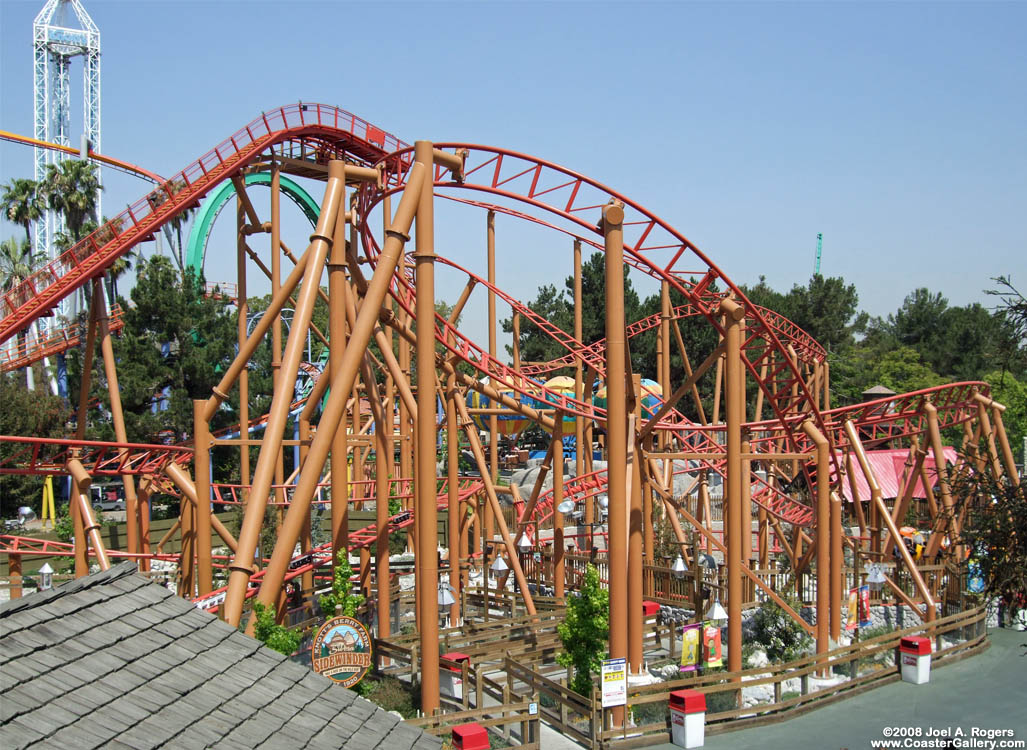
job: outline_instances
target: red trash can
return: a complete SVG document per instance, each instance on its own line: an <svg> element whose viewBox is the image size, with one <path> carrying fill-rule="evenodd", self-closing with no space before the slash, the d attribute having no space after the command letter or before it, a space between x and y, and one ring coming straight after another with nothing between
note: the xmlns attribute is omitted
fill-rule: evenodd
<svg viewBox="0 0 1027 750"><path fill-rule="evenodd" d="M914 684L924 684L929 682L932 647L930 638L919 636L901 638L899 650L902 680Z"/></svg>
<svg viewBox="0 0 1027 750"><path fill-rule="evenodd" d="M489 750L490 746L489 736L486 729L475 722L452 727L452 741L454 750Z"/></svg>
<svg viewBox="0 0 1027 750"><path fill-rule="evenodd" d="M685 689L670 692L669 706L671 715L672 743L680 747L687 748L696 748L704 746L704 734L706 703L705 694L698 691Z"/></svg>

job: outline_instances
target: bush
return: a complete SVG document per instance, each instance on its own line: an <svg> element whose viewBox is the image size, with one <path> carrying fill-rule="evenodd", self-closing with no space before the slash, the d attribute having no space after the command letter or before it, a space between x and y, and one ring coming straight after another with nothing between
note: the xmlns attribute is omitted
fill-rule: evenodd
<svg viewBox="0 0 1027 750"><path fill-rule="evenodd" d="M269 647L285 655L289 656L295 652L299 645L302 635L298 630L291 630L276 623L276 607L272 605L268 607L259 602L255 602L253 608L257 619L255 627L255 637Z"/></svg>
<svg viewBox="0 0 1027 750"><path fill-rule="evenodd" d="M875 655L862 657L858 661L858 666L863 667L881 663L889 665L894 663L894 655L892 650L885 650ZM859 630L859 641L865 641L894 632L894 628L887 625L883 625Z"/></svg>
<svg viewBox="0 0 1027 750"><path fill-rule="evenodd" d="M405 719L414 718L420 705L420 689L418 685L411 686L393 677L386 676L379 678L366 678L358 684L359 693L385 710L399 712Z"/></svg>
<svg viewBox="0 0 1027 750"><path fill-rule="evenodd" d="M351 593L351 585L352 569L348 561L348 553L344 550L340 550L337 555L337 562L333 574L332 591L319 597L319 605L325 618L331 618L335 616L336 608L341 606L341 614L350 617L354 617L358 608L364 603L365 599L364 595Z"/></svg>
<svg viewBox="0 0 1027 750"><path fill-rule="evenodd" d="M770 662L775 663L788 662L799 658L806 653L812 644L812 640L803 628L775 602L771 601L763 604L753 617L751 624L754 642L763 648ZM788 601L789 606L796 610L800 606L798 602Z"/></svg>
<svg viewBox="0 0 1027 750"><path fill-rule="evenodd" d="M729 690L724 692L710 693L706 693L707 714L710 714L733 710L738 708L736 696L736 691Z"/></svg>
<svg viewBox="0 0 1027 750"><path fill-rule="evenodd" d="M656 702L640 704L631 706L632 717L636 726L643 726L651 724L664 723L668 720L668 705L666 701L656 701Z"/></svg>
<svg viewBox="0 0 1027 750"><path fill-rule="evenodd" d="M558 654L556 660L561 665L574 668L574 674L569 685L570 689L584 696L590 696L593 685L592 674L600 672L609 636L609 592L600 587L598 572L594 565L588 564L579 596L572 596L567 598L565 619L557 628L564 651Z"/></svg>

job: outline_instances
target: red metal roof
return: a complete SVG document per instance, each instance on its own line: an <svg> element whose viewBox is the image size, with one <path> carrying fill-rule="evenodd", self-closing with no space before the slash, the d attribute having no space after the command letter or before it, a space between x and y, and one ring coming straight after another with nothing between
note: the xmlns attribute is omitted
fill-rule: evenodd
<svg viewBox="0 0 1027 750"><path fill-rule="evenodd" d="M883 498L896 498L901 490L905 476L914 466L906 466L910 451L903 449L887 449L881 450L867 451L868 462L877 480ZM855 484L861 500L870 500L870 488L854 457L853 462ZM935 479L935 463L932 453L924 457L923 467L934 484ZM957 456L955 448L945 446L943 450L947 465L951 466ZM852 502L852 495L850 481L847 477L840 485L846 501ZM926 498L922 481L918 479L913 491L913 498ZM844 465L843 456L838 454L839 465Z"/></svg>

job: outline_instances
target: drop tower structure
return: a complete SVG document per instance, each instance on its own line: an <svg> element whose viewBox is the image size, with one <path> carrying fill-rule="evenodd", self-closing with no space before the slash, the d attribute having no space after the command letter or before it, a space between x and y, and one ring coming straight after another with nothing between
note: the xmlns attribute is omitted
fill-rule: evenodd
<svg viewBox="0 0 1027 750"><path fill-rule="evenodd" d="M100 87L100 66L101 44L99 29L78 0L48 0L33 22L33 75L34 135L36 139L71 146L71 62L74 57L83 57L83 87L81 143L84 155L87 149L99 151L101 146ZM48 210L36 224L36 251L45 252L48 259L55 258L54 238L61 227L60 218L53 212ZM34 179L38 182L44 178L48 165L67 157L59 152L37 146L34 157ZM99 193L96 200L98 218L102 216Z"/></svg>

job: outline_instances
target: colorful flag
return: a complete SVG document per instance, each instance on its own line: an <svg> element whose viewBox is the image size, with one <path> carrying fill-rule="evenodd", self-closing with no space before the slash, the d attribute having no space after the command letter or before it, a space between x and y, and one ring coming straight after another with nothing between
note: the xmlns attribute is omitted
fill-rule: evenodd
<svg viewBox="0 0 1027 750"><path fill-rule="evenodd" d="M701 661L701 647L700 649L702 623L695 623L683 626L682 631L682 647L680 667L680 671L685 672L693 671L697 669Z"/></svg>
<svg viewBox="0 0 1027 750"><path fill-rule="evenodd" d="M722 654L721 633L720 628L715 625L711 622L706 624L703 630L704 654L704 663L703 665L705 669L722 666Z"/></svg>

